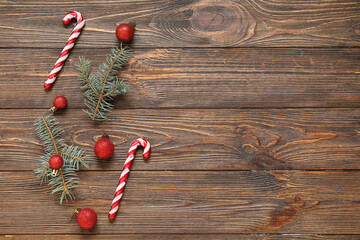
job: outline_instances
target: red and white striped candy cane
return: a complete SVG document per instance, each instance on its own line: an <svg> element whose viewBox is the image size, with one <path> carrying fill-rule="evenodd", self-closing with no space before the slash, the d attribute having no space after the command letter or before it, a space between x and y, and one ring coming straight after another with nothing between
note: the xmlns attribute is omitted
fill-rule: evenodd
<svg viewBox="0 0 360 240"><path fill-rule="evenodd" d="M150 143L147 141L141 138L138 139L134 141L133 141L129 149L128 153L127 158L124 165L117 188L116 189L114 198L112 202L111 208L108 215L111 220L115 219L117 211L119 207L120 201L122 197L124 189L130 170L130 168L132 164L136 150L140 145L144 148L143 157L147 159L150 155Z"/></svg>
<svg viewBox="0 0 360 240"><path fill-rule="evenodd" d="M70 52L74 46L76 41L80 34L85 24L83 17L80 12L74 11L72 11L67 14L63 19L63 23L67 25L68 24L70 23L71 19L75 18L77 19L77 23L72 32L66 44L61 53L52 70L49 75L47 80L45 81L44 88L49 90L56 79L64 64Z"/></svg>

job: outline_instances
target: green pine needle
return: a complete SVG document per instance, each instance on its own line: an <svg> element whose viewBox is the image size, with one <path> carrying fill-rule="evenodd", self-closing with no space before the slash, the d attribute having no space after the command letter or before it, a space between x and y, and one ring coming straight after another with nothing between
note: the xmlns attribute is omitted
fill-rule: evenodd
<svg viewBox="0 0 360 240"><path fill-rule="evenodd" d="M60 135L64 132L59 126L54 117L50 113L42 115L35 120L36 132L45 147L46 153L42 156L40 158L38 162L38 168L34 169L34 174L41 180L40 184L47 183L53 188L52 194L60 193L60 204L62 204L64 200L74 200L75 196L72 191L74 188L78 187L79 180L76 174L81 165L88 168L90 166L86 163L87 157L85 154L85 150L72 145L68 146L64 142ZM59 169L58 173L55 177L51 176L51 169L49 165L49 158L56 154L63 156L64 163L61 169Z"/></svg>
<svg viewBox="0 0 360 240"><path fill-rule="evenodd" d="M86 162L86 161L88 157L84 155L85 151L84 149L79 149L78 146L74 146L72 145L68 146L64 145L59 153L63 157L64 161L65 162L69 163L69 166L72 166L74 169L79 170L79 167L82 166L88 168L89 168L89 166Z"/></svg>
<svg viewBox="0 0 360 240"><path fill-rule="evenodd" d="M93 120L102 121L107 119L109 112L113 109L113 105L109 101L113 100L117 95L124 94L127 90L127 85L117 78L117 74L124 64L127 63L130 57L131 53L127 46L123 47L120 44L120 48L112 48L112 54L106 58L106 62L101 65L95 75L90 74L91 61L87 60L83 57L79 57L79 64L77 65L79 73L79 79L83 85L81 89L85 90L85 104L88 108L88 110L84 110Z"/></svg>

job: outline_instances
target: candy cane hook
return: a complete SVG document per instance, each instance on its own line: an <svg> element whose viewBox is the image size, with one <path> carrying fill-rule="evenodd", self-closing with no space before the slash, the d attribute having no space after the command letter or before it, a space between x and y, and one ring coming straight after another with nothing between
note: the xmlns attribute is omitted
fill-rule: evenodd
<svg viewBox="0 0 360 240"><path fill-rule="evenodd" d="M130 170L130 168L132 164L136 150L140 145L144 148L143 157L147 159L150 155L150 143L147 141L141 138L138 139L134 141L133 141L129 149L128 153L127 158L124 165L123 170L120 177L118 185L116 189L114 198L112 202L111 208L108 215L111 220L115 219L117 211L119 207L120 201L122 197L124 189Z"/></svg>
<svg viewBox="0 0 360 240"><path fill-rule="evenodd" d="M63 23L67 25L68 24L70 23L71 19L75 18L77 19L77 23L72 32L66 44L61 53L52 70L49 75L47 80L45 81L44 88L46 89L50 89L52 85L55 81L65 62L70 52L74 46L76 41L80 34L85 24L83 17L80 12L74 11L72 11L67 14L63 19Z"/></svg>

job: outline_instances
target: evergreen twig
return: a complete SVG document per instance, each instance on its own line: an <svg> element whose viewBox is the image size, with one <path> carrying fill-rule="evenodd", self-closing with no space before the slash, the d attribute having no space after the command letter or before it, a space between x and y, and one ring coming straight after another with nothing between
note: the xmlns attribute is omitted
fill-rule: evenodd
<svg viewBox="0 0 360 240"><path fill-rule="evenodd" d="M99 69L95 75L90 74L91 61L87 60L83 57L79 57L79 64L77 65L79 73L79 79L83 85L81 88L85 90L85 104L90 110L83 110L94 120L101 121L107 119L108 113L112 110L113 106L109 101L114 99L117 96L126 92L127 90L127 85L117 78L117 74L124 64L127 63L130 57L131 53L127 46L123 47L120 44L120 48L112 48L112 54L106 58L106 62L100 65Z"/></svg>
<svg viewBox="0 0 360 240"><path fill-rule="evenodd" d="M38 164L38 168L34 170L34 174L41 180L41 184L48 183L53 189L51 194L60 193L60 204L62 204L63 200L74 200L75 196L72 191L74 188L78 187L79 180L76 174L80 167L80 166L89 167L86 162L87 158L84 154L85 150L72 145L68 146L64 143L64 139L61 138L61 134L64 132L58 125L54 117L49 113L42 115L35 120L36 132L45 147L46 153L40 157ZM51 176L51 170L49 164L49 158L56 154L63 156L64 163L58 174L55 177Z"/></svg>

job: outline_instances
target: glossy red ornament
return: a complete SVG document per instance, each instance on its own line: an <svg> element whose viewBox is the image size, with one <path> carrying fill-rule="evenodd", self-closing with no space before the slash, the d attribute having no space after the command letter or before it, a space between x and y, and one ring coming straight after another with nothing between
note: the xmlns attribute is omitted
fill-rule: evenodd
<svg viewBox="0 0 360 240"><path fill-rule="evenodd" d="M104 137L100 139L95 143L94 147L94 151L95 153L99 158L106 159L110 158L113 155L114 151L114 145L111 140L109 140L108 136L104 134Z"/></svg>
<svg viewBox="0 0 360 240"><path fill-rule="evenodd" d="M131 41L133 39L135 28L135 24L133 23L121 23L116 29L116 37L117 37L119 41L127 43Z"/></svg>
<svg viewBox="0 0 360 240"><path fill-rule="evenodd" d="M66 97L65 97L61 95L60 95L56 97L55 98L53 104L53 106L57 109L65 109L67 106L67 101Z"/></svg>
<svg viewBox="0 0 360 240"><path fill-rule="evenodd" d="M82 208L84 209L76 210L77 214L77 222L80 227L86 229L90 229L94 227L96 225L97 221L97 215L95 211L93 209L89 208Z"/></svg>
<svg viewBox="0 0 360 240"><path fill-rule="evenodd" d="M52 170L52 176L56 176L58 171L63 165L64 162L62 157L59 155L53 155L49 160L49 164Z"/></svg>

